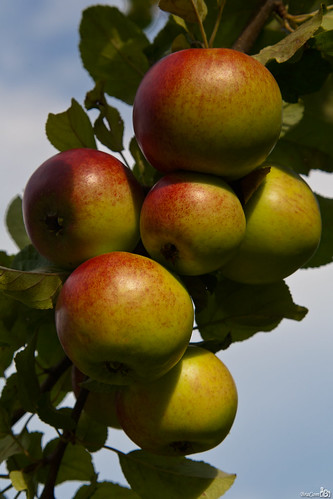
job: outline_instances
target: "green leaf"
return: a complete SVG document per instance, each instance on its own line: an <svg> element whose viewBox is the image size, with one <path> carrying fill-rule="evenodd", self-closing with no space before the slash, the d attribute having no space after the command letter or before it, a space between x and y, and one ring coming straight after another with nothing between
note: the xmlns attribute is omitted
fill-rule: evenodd
<svg viewBox="0 0 333 499"><path fill-rule="evenodd" d="M135 137L133 137L130 142L129 148L132 156L135 162L132 168L133 173L141 185L149 188L153 186L162 175L147 161L142 153L140 148L137 142Z"/></svg>
<svg viewBox="0 0 333 499"><path fill-rule="evenodd" d="M303 319L307 312L306 308L294 304L287 285L284 281L266 285L246 285L230 281L219 276L218 284L208 299L206 307L196 312L196 322L201 335L206 340L229 341L227 342L241 341L260 331L270 331L277 327L281 320L285 318L299 321Z"/></svg>
<svg viewBox="0 0 333 499"><path fill-rule="evenodd" d="M0 405L0 438L2 438L6 436L7 435L11 434L11 426L9 416L7 411L4 407Z"/></svg>
<svg viewBox="0 0 333 499"><path fill-rule="evenodd" d="M67 408L56 409L52 404L50 396L50 392L46 392L41 394L38 401L38 405L36 411L40 419L44 422L55 428L60 429L73 430L75 426L75 423L71 416L71 410Z"/></svg>
<svg viewBox="0 0 333 499"><path fill-rule="evenodd" d="M22 199L20 196L16 196L11 202L7 210L6 217L6 223L8 231L10 235L16 244L20 249L24 247L30 243L30 240L26 232L24 223L23 219L22 208Z"/></svg>
<svg viewBox="0 0 333 499"><path fill-rule="evenodd" d="M333 30L328 31L320 33L314 37L312 46L314 47L327 56L333 56Z"/></svg>
<svg viewBox="0 0 333 499"><path fill-rule="evenodd" d="M299 123L303 117L304 113L304 105L300 100L296 103L291 103L283 102L283 120L281 133L280 138L282 137L289 131Z"/></svg>
<svg viewBox="0 0 333 499"><path fill-rule="evenodd" d="M69 149L85 147L90 148L96 148L96 145L93 128L88 116L78 102L74 99L72 99L70 107L64 112L56 114L50 113L46 123L46 135L53 146L60 151L64 151Z"/></svg>
<svg viewBox="0 0 333 499"><path fill-rule="evenodd" d="M18 395L23 408L27 411L32 413L36 412L37 404L40 394L40 388L35 369L35 348L36 342L34 337L28 344L25 349L16 354L15 358L18 380Z"/></svg>
<svg viewBox="0 0 333 499"><path fill-rule="evenodd" d="M147 27L153 21L154 3L150 0L128 0L127 4L128 6L127 17L136 24L142 29Z"/></svg>
<svg viewBox="0 0 333 499"><path fill-rule="evenodd" d="M132 490L110 482L97 482L90 485L85 485L80 488L76 494L73 499L140 499L140 497Z"/></svg>
<svg viewBox="0 0 333 499"><path fill-rule="evenodd" d="M97 138L100 142L111 150L116 152L120 152L124 149L123 144L124 123L118 109L109 105L105 97L102 82L97 82L93 90L87 93L85 100L85 105L87 109L97 109L101 112L94 124L94 132Z"/></svg>
<svg viewBox="0 0 333 499"><path fill-rule="evenodd" d="M14 439L12 435L8 435L1 439L0 440L0 463L1 463L6 460L10 457L21 452L21 447L18 442Z"/></svg>
<svg viewBox="0 0 333 499"><path fill-rule="evenodd" d="M62 285L62 281L59 274L40 271L31 271L29 272L0 267L0 291L2 291L7 295L31 307L39 309L44 309L53 308L54 303Z"/></svg>
<svg viewBox="0 0 333 499"><path fill-rule="evenodd" d="M165 11L178 16L183 19L187 22L192 23L198 23L200 18L201 22L205 19L208 11L204 0L160 0L158 5L161 10Z"/></svg>
<svg viewBox="0 0 333 499"><path fill-rule="evenodd" d="M46 259L40 255L32 244L28 244L16 254L12 260L11 264L11 268L16 270L27 271L31 271L36 270L40 271L43 270L52 272L56 270L54 266Z"/></svg>
<svg viewBox="0 0 333 499"><path fill-rule="evenodd" d="M101 81L104 85L105 92L129 104L133 103L137 88L143 76L149 67L148 60L142 51L148 46L149 41L139 27L131 21L115 7L104 5L98 5L87 8L83 12L80 27L80 51L83 64L95 82Z"/></svg>
<svg viewBox="0 0 333 499"><path fill-rule="evenodd" d="M333 199L323 197L317 194L316 196L319 204L321 213L322 221L322 234L320 243L318 248L316 252L312 258L304 265L304 268L317 267L331 263L332 263L333 259Z"/></svg>
<svg viewBox="0 0 333 499"><path fill-rule="evenodd" d="M206 463L195 461L185 458L173 458L152 455L142 451L134 451L126 455L124 454L119 454L119 460L124 474L132 489L136 491L142 499L150 499L155 496L157 489L159 499L191 499L195 498L218 499L231 487L236 477L234 474L228 474L213 467Z"/></svg>
<svg viewBox="0 0 333 499"><path fill-rule="evenodd" d="M151 65L172 51L172 46L175 39L179 36L185 36L187 32L184 27L177 23L174 16L169 16L168 20L162 29L158 33L151 44L147 47L144 51Z"/></svg>
<svg viewBox="0 0 333 499"><path fill-rule="evenodd" d="M80 443L86 447L89 452L95 452L101 449L105 443L108 435L107 427L104 425L91 418L84 410L81 414L78 425L76 429L76 437Z"/></svg>
<svg viewBox="0 0 333 499"><path fill-rule="evenodd" d="M88 481L94 481L95 473L90 453L84 449L84 447L80 445L75 445L70 442L67 446L63 456L57 477L56 484L57 485L66 481L74 480L87 482ZM61 439L57 438L47 443L44 452L45 457L52 455ZM38 476L40 482L45 483L49 470L49 465L44 467L39 471Z"/></svg>
<svg viewBox="0 0 333 499"><path fill-rule="evenodd" d="M35 496L35 489L33 481L33 477L32 474L26 473L20 470L14 470L9 473L9 477L15 490L20 491L26 491L26 499L33 499Z"/></svg>
<svg viewBox="0 0 333 499"><path fill-rule="evenodd" d="M295 53L313 36L320 27L322 22L322 9L317 14L307 21L302 24L293 32L273 46L267 46L260 51L259 54L254 55L253 57L263 64L265 65L271 60L275 60L280 63L284 62L292 58Z"/></svg>

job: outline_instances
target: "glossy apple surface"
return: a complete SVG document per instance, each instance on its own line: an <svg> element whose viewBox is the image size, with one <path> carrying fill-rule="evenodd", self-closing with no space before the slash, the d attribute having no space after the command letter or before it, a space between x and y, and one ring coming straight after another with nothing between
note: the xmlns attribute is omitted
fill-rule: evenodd
<svg viewBox="0 0 333 499"><path fill-rule="evenodd" d="M142 242L151 257L177 273L187 275L200 275L216 270L226 262L240 243L245 233L246 225L245 216L240 201L229 185L220 177L192 172L176 172L161 178L149 192L143 204L140 219L140 229Z"/></svg>
<svg viewBox="0 0 333 499"><path fill-rule="evenodd" d="M280 91L275 79L267 68L250 56L235 50L223 48L185 49L166 56L152 66L142 80L135 98L133 110L133 122L136 138L147 160L158 170L165 173L177 170L190 170L219 175L233 179L243 176L261 164L266 158L279 138L282 120L282 100Z"/></svg>
<svg viewBox="0 0 333 499"><path fill-rule="evenodd" d="M139 240L139 215L144 196L142 188L130 170L112 155L92 149L82 148L60 152L46 161L32 174L25 188L23 199L23 214L27 232L34 246L43 256L60 267L74 268L85 260L99 254L117 250L132 251Z"/></svg>
<svg viewBox="0 0 333 499"><path fill-rule="evenodd" d="M231 428L236 414L238 397L235 383L230 372L222 361L213 353L198 347L190 346L179 363L164 376L148 384L135 384L120 390L117 396L117 412L119 421L124 431L134 443L144 450L156 454L176 456L186 455L205 451L216 446L225 439Z"/></svg>
<svg viewBox="0 0 333 499"><path fill-rule="evenodd" d="M290 275L307 262L317 249L321 236L321 216L319 207L315 196L308 184L294 171L285 167L267 164L272 168L265 179L244 207L247 223L246 233L244 238L232 257L221 270L222 274L229 279L244 283L255 284L269 283L283 279Z"/></svg>
<svg viewBox="0 0 333 499"><path fill-rule="evenodd" d="M83 410L93 419L112 428L120 429L121 427L118 420L116 409L116 394L118 386L108 385L109 389L107 392L99 392L89 391ZM74 364L72 367L72 385L75 396L78 397L80 390L80 384L87 378Z"/></svg>
<svg viewBox="0 0 333 499"><path fill-rule="evenodd" d="M164 374L178 362L187 348L192 332L194 311L191 298L184 286L175 276L157 262L143 256L125 252L113 252L89 259L74 270L66 280L58 296L55 313L56 328L60 342L66 354L83 373L96 380L112 384L128 384L140 380L151 380Z"/></svg>

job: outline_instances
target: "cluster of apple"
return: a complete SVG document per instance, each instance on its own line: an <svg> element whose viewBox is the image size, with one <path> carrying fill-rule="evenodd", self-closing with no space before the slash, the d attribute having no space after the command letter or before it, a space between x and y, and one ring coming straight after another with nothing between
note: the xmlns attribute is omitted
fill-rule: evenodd
<svg viewBox="0 0 333 499"><path fill-rule="evenodd" d="M313 254L319 242L321 230L320 212L314 195L306 183L292 170L275 165L261 166L279 138L282 118L282 98L277 84L267 69L251 57L229 49L188 49L166 56L150 69L141 82L134 102L133 119L135 134L144 155L162 176L147 194L128 167L110 154L86 148L63 151L44 162L29 179L23 197L23 214L28 235L38 251L52 263L70 272L59 294L55 310L56 330L64 351L73 363L73 385L75 393L85 377L95 380L84 410L108 425L121 428L139 447L153 453L168 455L184 455L207 450L219 444L230 431L237 411L237 390L229 370L215 354L191 344L194 316L193 301L182 281L182 275L200 275L218 270L229 279L254 284L279 280L294 272ZM140 239L146 251L145 256L137 250Z"/></svg>

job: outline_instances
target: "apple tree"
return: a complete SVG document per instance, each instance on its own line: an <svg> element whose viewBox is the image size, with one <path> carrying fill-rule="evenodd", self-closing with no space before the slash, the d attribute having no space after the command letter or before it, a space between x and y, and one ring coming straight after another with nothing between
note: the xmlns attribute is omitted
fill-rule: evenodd
<svg viewBox="0 0 333 499"><path fill-rule="evenodd" d="M264 164L283 165L306 179L314 169L332 173L333 157L332 135L333 7L324 3L310 0L264 1L160 0L158 5L150 0L131 0L123 11L110 5L93 5L82 12L79 50L83 65L94 83L82 103L73 97L68 109L58 114L48 114L45 134L59 153L78 148L102 149L119 158L129 169L147 195L163 174L146 158L145 148L135 135L127 142L124 133L126 125L121 114L122 105L132 107L140 85L149 69L167 56L188 49L230 48L257 61L273 75L281 92L283 112L281 132ZM82 481L75 494L75 498L153 498L175 498L221 497L233 484L235 477L206 463L188 457L187 446L181 456L167 456L151 453L140 448L127 454L108 444L108 426L117 426L114 415L115 387L77 373L77 381L73 382L73 364L57 335L55 311L59 296L70 281L71 271L63 265L56 266L38 251L27 234L22 212L22 199L18 196L9 203L5 224L18 249L16 254L0 253L0 364L3 387L0 399L0 450L8 473L1 477L6 485L2 487L1 498L15 490L18 496L49 498L56 497L56 486L68 480ZM300 321L307 315L307 308L293 302L292 294L283 277L266 282L241 282L219 269L203 270L178 277L192 299L195 317L195 329L200 338L194 345L214 354L228 348L232 343L249 339L258 332L275 330L284 319ZM320 243L304 264L300 262L297 267L319 267L332 263L332 200L316 194L322 222ZM131 488L122 487L112 481L100 481L92 460L92 454L105 447L117 455L124 475ZM267 166L232 180L232 186L246 213L270 173ZM130 414L137 402L136 393L123 391L118 415L123 411ZM42 431L30 430L31 419L43 422L54 430L54 438L46 442ZM106 395L111 402L110 422L97 418L105 407L98 404ZM147 36L160 10L165 13L153 37ZM141 240L133 251L139 259L147 253ZM164 393L150 385L150 392L157 398ZM147 222L144 235L148 238L152 222ZM206 114L204 97L199 113ZM252 118L254 126L259 117L254 114ZM265 266L265 255L261 255L261 264ZM132 423L124 420L124 429ZM189 137L195 131L187 129ZM68 397L74 390L76 397Z"/></svg>

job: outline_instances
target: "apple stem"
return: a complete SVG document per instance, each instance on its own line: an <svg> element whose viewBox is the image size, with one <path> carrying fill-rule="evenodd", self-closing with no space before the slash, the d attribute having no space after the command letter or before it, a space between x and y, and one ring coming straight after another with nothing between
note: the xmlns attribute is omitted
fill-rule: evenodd
<svg viewBox="0 0 333 499"><path fill-rule="evenodd" d="M194 0L191 0L191 3L196 16L201 34L203 42L205 48L209 48L209 46L207 38L203 24L202 20L195 3Z"/></svg>
<svg viewBox="0 0 333 499"><path fill-rule="evenodd" d="M223 12L226 1L227 0L222 0L220 4L220 5L216 21L210 38L209 43L209 47L212 48L214 43L217 32L220 25Z"/></svg>

